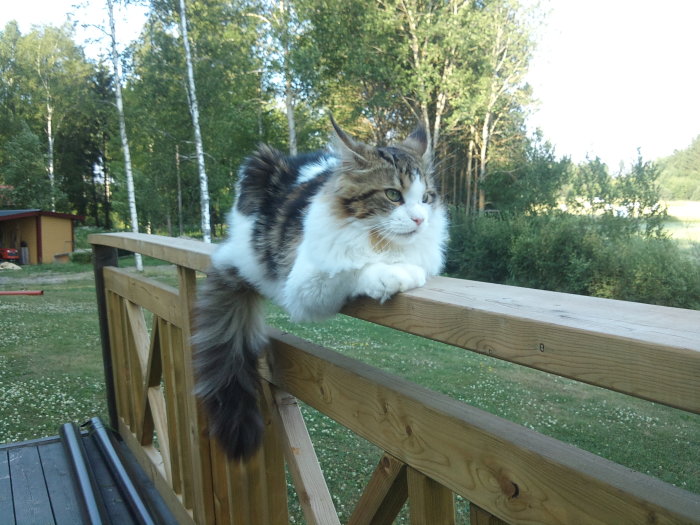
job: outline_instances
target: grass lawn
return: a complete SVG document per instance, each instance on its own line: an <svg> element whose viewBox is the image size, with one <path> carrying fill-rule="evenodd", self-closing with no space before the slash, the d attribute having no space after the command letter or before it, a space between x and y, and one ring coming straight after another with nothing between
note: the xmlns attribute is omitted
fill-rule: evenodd
<svg viewBox="0 0 700 525"><path fill-rule="evenodd" d="M522 367L341 316L320 324L293 325L282 311L270 305L268 322L275 326L505 418L696 493L700 493L700 417ZM49 268L0 273L0 290L44 289L44 296L2 296L0 304L0 444L56 434L59 425L68 421L81 422L96 414L106 417L100 349L93 280L89 266L75 265L68 274ZM346 520L380 456L380 451L314 410L304 406L307 422L342 520ZM146 272L174 283L174 271L161 267L146 267ZM292 512L295 522L304 522L298 509Z"/></svg>
<svg viewBox="0 0 700 525"><path fill-rule="evenodd" d="M671 201L667 203L668 207L668 219L665 223L664 226L671 236L685 244L693 244L700 245L700 201Z"/></svg>

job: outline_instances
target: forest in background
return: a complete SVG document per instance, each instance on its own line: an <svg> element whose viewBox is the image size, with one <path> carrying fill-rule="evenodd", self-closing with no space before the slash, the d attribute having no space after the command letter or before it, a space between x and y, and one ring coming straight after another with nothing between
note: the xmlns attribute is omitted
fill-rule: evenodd
<svg viewBox="0 0 700 525"><path fill-rule="evenodd" d="M397 0L370 2L351 0L151 0L148 20L140 36L118 57L139 230L174 235L202 235L201 172L206 172L210 225L215 236L222 236L225 216L232 203L238 164L262 141L292 153L324 147L329 133L329 111L352 134L371 143L387 143L422 123L431 139L444 198L451 208L453 228L448 271L465 277L621 298L629 286L647 277L649 293L633 295L632 299L686 306L700 305L700 285L685 282L698 274L697 256L671 246L663 229L665 211L660 198L699 199L698 164L700 137L688 149L653 163L643 159L615 173L595 157L577 165L559 155L540 133L527 133L525 122L536 98L525 80L543 13L516 0ZM36 27L24 34L11 22L0 33L0 207L52 209L86 216L88 224L107 229L131 228L126 170L115 102L115 71L110 61L90 60L75 42L72 27ZM664 270L675 266L664 259L673 251L679 275L668 300L651 297ZM199 157L191 107L197 100L203 154ZM185 42L190 44L196 95L188 81ZM629 270L640 258L646 261L644 269ZM187 38L183 32L181 5L185 6Z"/></svg>

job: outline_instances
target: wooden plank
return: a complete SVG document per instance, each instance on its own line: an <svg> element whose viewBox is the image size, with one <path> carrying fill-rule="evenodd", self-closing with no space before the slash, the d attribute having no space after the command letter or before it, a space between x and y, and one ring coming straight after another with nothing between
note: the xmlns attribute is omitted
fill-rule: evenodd
<svg viewBox="0 0 700 525"><path fill-rule="evenodd" d="M38 447L39 454L54 517L57 525L72 525L81 521L81 512L71 480L70 467L66 458L63 445L59 441Z"/></svg>
<svg viewBox="0 0 700 525"><path fill-rule="evenodd" d="M287 489L287 483L284 454L284 443L282 429L278 427L279 420L274 416L274 405L271 401L273 396L268 382L262 381L261 412L265 426L261 452L264 464L266 505L268 509L267 524L272 525L285 525L289 524Z"/></svg>
<svg viewBox="0 0 700 525"><path fill-rule="evenodd" d="M469 511L470 521L470 525L508 525L507 523L494 516L483 509L472 503L470 503Z"/></svg>
<svg viewBox="0 0 700 525"><path fill-rule="evenodd" d="M679 309L447 278L435 278L424 287L401 294L383 305L368 299L361 299L350 304L342 311L349 315L495 357L700 414L700 315L700 311Z"/></svg>
<svg viewBox="0 0 700 525"><path fill-rule="evenodd" d="M229 523L233 525L285 525L289 524L287 498L287 488L282 435L273 416L274 404L268 383L264 383L261 410L265 424L265 429L263 445L253 457L246 462L228 461L218 444L212 444L213 464L215 470L214 487L217 503L217 523Z"/></svg>
<svg viewBox="0 0 700 525"><path fill-rule="evenodd" d="M272 393L275 405L274 416L277 420L284 436L285 456L306 521L308 525L325 525L340 524L338 517L324 478L312 443L297 403L295 398L285 392L272 388Z"/></svg>
<svg viewBox="0 0 700 525"><path fill-rule="evenodd" d="M392 525L405 503L408 496L408 490L406 474L406 464L385 453L380 460L355 509L347 525Z"/></svg>
<svg viewBox="0 0 700 525"><path fill-rule="evenodd" d="M214 509L215 523L218 525L232 525L245 524L245 519L247 519L247 514L244 519L235 513L241 512L240 506L236 506L234 502L236 495L241 495L245 501L245 486L235 487L237 479L230 471L232 467L226 457L223 451L216 441L212 441L210 446L211 460L212 492L214 504Z"/></svg>
<svg viewBox="0 0 700 525"><path fill-rule="evenodd" d="M12 489L10 475L8 454L8 450L0 450L0 516L7 520L8 525L15 525L15 520L14 507L12 495Z"/></svg>
<svg viewBox="0 0 700 525"><path fill-rule="evenodd" d="M167 481L172 485L172 472L171 465L173 460L170 449L170 435L168 431L168 423L166 413L166 405L164 397L159 387L150 387L148 390L148 399L153 417L153 421L158 438L158 445L162 458Z"/></svg>
<svg viewBox="0 0 700 525"><path fill-rule="evenodd" d="M51 509L51 505L48 490L44 479L37 447L22 447L15 449L9 449L8 454L16 521L20 523L40 523L44 525L49 525L55 523Z"/></svg>
<svg viewBox="0 0 700 525"><path fill-rule="evenodd" d="M509 523L645 523L700 523L700 497L545 436L361 363L286 334L272 332L271 349L275 384L367 439L398 459Z"/></svg>
<svg viewBox="0 0 700 525"><path fill-rule="evenodd" d="M407 467L407 480L411 525L455 525L454 495L451 491L413 468Z"/></svg>
<svg viewBox="0 0 700 525"><path fill-rule="evenodd" d="M126 364L124 375L127 382L127 390L129 401L129 422L132 430L141 441L142 439L144 422L141 416L141 407L147 394L142 387L146 381L142 368L137 345L142 343L141 338L134 330L130 316L130 310L134 307L141 309L126 299L122 301L122 316L124 324L125 338L125 342L124 353Z"/></svg>
<svg viewBox="0 0 700 525"><path fill-rule="evenodd" d="M132 302L141 306L161 318L181 327L185 322L180 305L179 295L177 289L149 278L134 274L124 269L109 267L104 270L105 285L107 289Z"/></svg>
<svg viewBox="0 0 700 525"><path fill-rule="evenodd" d="M192 458L194 446L190 436L190 428L188 399L193 399L193 391L188 384L187 375L191 366L190 362L186 360L186 351L184 347L184 339L183 330L173 325L168 323L168 342L167 349L169 367L166 369L167 377L166 389L172 397L169 401L169 420L174 431L173 440L177 449L180 462L179 468L185 502L188 507L192 506L195 498L197 489L193 475L194 469L194 462L188 459Z"/></svg>
<svg viewBox="0 0 700 525"><path fill-rule="evenodd" d="M109 322L110 344L113 375L113 380L115 391L115 400L117 416L117 423L125 417L128 422L129 414L129 394L124 373L127 363L125 355L126 341L125 337L121 306L123 299L112 292L107 292L107 307Z"/></svg>
<svg viewBox="0 0 700 525"><path fill-rule="evenodd" d="M97 305L103 366L105 379L105 393L110 425L115 429L118 424L118 420L112 360L109 333L109 324L107 312L107 301L104 283L103 268L110 266L118 266L117 250L109 247L95 245L93 249L93 264Z"/></svg>
<svg viewBox="0 0 700 525"><path fill-rule="evenodd" d="M178 403L178 396L187 393L177 390L183 388L176 379L176 368L173 362L173 355L181 355L181 345L174 346L174 340L179 342L181 332L177 329L177 335L173 339L173 326L165 320L158 319L157 323L161 334L160 343L160 353L162 360L165 402L165 413L167 417L167 432L170 451L167 468L171 476L172 487L175 492L185 494L183 487L182 461L183 457L182 445L187 443L187 436L182 434L182 429L186 427L180 419L180 415L182 403ZM191 498L185 497L186 505L190 505ZM191 470L183 477L191 479Z"/></svg>
<svg viewBox="0 0 700 525"><path fill-rule="evenodd" d="M152 330L150 338L148 356L144 378L143 390L147 392L152 387L160 386L162 374L161 344L160 325L159 318L154 316ZM142 433L139 440L142 445L149 445L153 444L153 435L155 428L153 417L153 413L150 406L148 395L143 397L141 408L139 415L142 421Z"/></svg>
<svg viewBox="0 0 700 525"><path fill-rule="evenodd" d="M88 236L88 241L94 245L108 246L136 252L159 259L187 268L204 272L210 267L210 257L216 249L215 245L202 242L170 237L137 233L122 232L111 234L92 234Z"/></svg>
<svg viewBox="0 0 700 525"><path fill-rule="evenodd" d="M135 353L140 367L141 376L145 378L147 373L149 359L150 339L142 307L131 301L125 301L125 307L130 330L133 340Z"/></svg>
<svg viewBox="0 0 700 525"><path fill-rule="evenodd" d="M201 522L195 521L190 511L185 508L181 497L172 490L165 476L164 468L159 460L160 453L151 446L141 446L124 422L120 419L119 426L119 432L125 444L129 449L147 477L152 480L156 488L166 505L180 525L194 525ZM214 523L212 521L204 523Z"/></svg>
<svg viewBox="0 0 700 525"><path fill-rule="evenodd" d="M179 354L182 359L182 377L184 381L184 402L179 409L184 411L183 435L187 438L186 444L187 448L183 448L183 462L188 462L190 466L183 466L183 470L192 473L191 478L194 487L193 496L193 510L196 521L203 523L212 523L214 519L214 504L212 484L210 446L207 421L203 411L194 395L195 387L194 371L192 364L191 329L193 322L196 291L196 276L195 271L178 265L179 297L179 304L180 314L186 321L182 327L181 334L182 350Z"/></svg>

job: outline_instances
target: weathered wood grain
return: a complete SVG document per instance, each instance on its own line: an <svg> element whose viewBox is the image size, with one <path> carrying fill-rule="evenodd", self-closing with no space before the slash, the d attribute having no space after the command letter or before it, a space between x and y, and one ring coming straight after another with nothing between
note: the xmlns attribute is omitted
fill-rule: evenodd
<svg viewBox="0 0 700 525"><path fill-rule="evenodd" d="M181 327L185 324L187 318L183 316L178 290L173 287L119 268L108 267L104 269L104 276L106 289L140 306L175 325Z"/></svg>
<svg viewBox="0 0 700 525"><path fill-rule="evenodd" d="M335 507L333 503L324 478L313 446L297 403L295 398L282 391L272 388L272 396L274 400L273 411L273 417L277 418L284 438L284 446L285 456L292 476L302 509L308 525L340 525Z"/></svg>
<svg viewBox="0 0 700 525"><path fill-rule="evenodd" d="M407 479L411 525L455 525L455 517L454 494L448 489L409 466L407 472Z"/></svg>
<svg viewBox="0 0 700 525"><path fill-rule="evenodd" d="M368 299L356 300L342 311L348 315L509 361L700 414L700 315L700 311L679 309L447 278L435 278L424 287L401 294L383 305Z"/></svg>
<svg viewBox="0 0 700 525"><path fill-rule="evenodd" d="M100 245L132 251L181 266L203 272L209 268L211 255L217 247L212 244L208 244L198 241L162 236L139 233L119 232L121 233L92 234L88 236L88 242L94 245Z"/></svg>
<svg viewBox="0 0 700 525"><path fill-rule="evenodd" d="M470 525L508 525L507 523L494 516L488 512L474 504L471 502L469 507L470 513Z"/></svg>
<svg viewBox="0 0 700 525"><path fill-rule="evenodd" d="M374 472L354 510L347 525L391 525L407 500L408 492L406 473L407 465L388 454L384 454L380 460Z"/></svg>
<svg viewBox="0 0 700 525"><path fill-rule="evenodd" d="M12 489L9 466L8 452L4 450L0 450L0 515L8 517L7 518L8 525L15 525L14 508L12 493Z"/></svg>
<svg viewBox="0 0 700 525"><path fill-rule="evenodd" d="M272 346L275 384L367 439L408 465L509 523L561 524L566 523L700 523L700 497L620 466L591 454L502 419L287 334L274 333Z"/></svg>
<svg viewBox="0 0 700 525"><path fill-rule="evenodd" d="M15 516L17 523L38 523L50 525L55 523L51 508L48 490L45 481L40 463L40 457L36 447L23 447L8 450L8 457L14 502Z"/></svg>

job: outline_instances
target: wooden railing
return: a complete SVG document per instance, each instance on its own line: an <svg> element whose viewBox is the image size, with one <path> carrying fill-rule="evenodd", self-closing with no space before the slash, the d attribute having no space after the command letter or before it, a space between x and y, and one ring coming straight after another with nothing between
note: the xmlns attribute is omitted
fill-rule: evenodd
<svg viewBox="0 0 700 525"><path fill-rule="evenodd" d="M205 420L192 393L194 384L189 339L197 272L206 272L213 247L199 242L138 234L92 234L111 421L144 467L180 523L262 525L288 524L286 461L308 524L340 523L296 400L302 400L385 451L348 523L355 524L390 524L408 499L411 524L454 524L454 493L470 501L471 524L700 523L700 497L505 420L290 335L271 331L272 371L261 365L264 377L261 403L266 423L265 442L259 453L245 464L226 461L217 444L208 440ZM438 277L420 289L401 294L382 306L368 299L355 301L344 309L345 314L516 363L668 405L696 414L700 412L700 312L607 300ZM178 288L173 288L116 267L116 248L139 252L177 265ZM150 334L143 311L153 313Z"/></svg>

